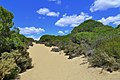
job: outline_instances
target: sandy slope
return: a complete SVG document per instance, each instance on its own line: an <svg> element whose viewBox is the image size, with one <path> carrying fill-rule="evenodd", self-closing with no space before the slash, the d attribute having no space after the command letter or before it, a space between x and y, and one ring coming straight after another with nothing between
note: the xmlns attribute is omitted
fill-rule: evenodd
<svg viewBox="0 0 120 80"><path fill-rule="evenodd" d="M30 71L29 69L28 71L21 74L21 80L120 80L120 72L115 72L111 74L107 72L105 72L101 74L98 73L102 70L101 69L89 68L88 67L88 63L86 64L79 65L84 62L85 62L85 59L81 57L70 60L66 59L68 58L63 55L65 54L60 54L53 52L50 51L50 48L43 46L45 45L38 44L34 44L34 46L29 48L30 56L32 57L33 61L34 69L33 67Z"/></svg>

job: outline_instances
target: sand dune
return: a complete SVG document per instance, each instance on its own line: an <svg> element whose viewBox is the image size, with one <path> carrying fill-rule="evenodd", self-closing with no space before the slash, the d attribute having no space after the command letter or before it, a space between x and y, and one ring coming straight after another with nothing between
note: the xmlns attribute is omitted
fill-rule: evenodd
<svg viewBox="0 0 120 80"><path fill-rule="evenodd" d="M102 74L99 74L101 70L102 69L94 68L88 68L88 63L80 65L81 63L85 62L85 58L83 58L81 57L70 60L66 59L68 58L63 55L65 54L59 54L55 52L50 52L51 48L45 47L44 45L38 44L34 44L34 46L29 48L30 56L32 57L33 61L34 68L32 68L32 69L25 72L21 74L21 80L120 80L120 72L116 72L110 73L104 71Z"/></svg>

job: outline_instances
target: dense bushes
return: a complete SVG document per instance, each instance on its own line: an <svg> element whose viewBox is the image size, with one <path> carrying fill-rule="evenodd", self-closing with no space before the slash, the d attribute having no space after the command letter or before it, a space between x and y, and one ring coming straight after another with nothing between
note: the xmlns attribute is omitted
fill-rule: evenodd
<svg viewBox="0 0 120 80"><path fill-rule="evenodd" d="M72 30L71 34L75 34L81 32L92 32L93 30L93 28L99 27L103 27L105 26L101 23L97 21L91 20L92 19L88 20L76 27Z"/></svg>
<svg viewBox="0 0 120 80"><path fill-rule="evenodd" d="M13 78L17 76L20 71L20 69L15 62L13 55L13 54L6 52L2 53L2 54L0 58L0 79L3 80L4 78L7 79Z"/></svg>
<svg viewBox="0 0 120 80"><path fill-rule="evenodd" d="M113 71L120 70L120 30L119 25L115 28L112 27L107 25L103 25L103 24L97 21L92 20L88 20L84 22L77 27L74 28L71 32L71 34L64 36L57 36L51 37L50 35L44 36L41 37L40 41L44 42L46 44L50 43L50 46L52 46L54 45L60 48L64 48L62 50L67 54L65 55L69 55L69 59L76 57L77 57L83 54L84 55L88 58L88 62L89 62L91 66L96 67L102 67L102 68L111 72Z"/></svg>
<svg viewBox="0 0 120 80"><path fill-rule="evenodd" d="M35 41L31 38L27 38L23 35L19 34L19 29L14 27L11 31L10 29L13 25L12 19L14 18L13 14L2 7L0 5L0 80L9 80L17 77L19 73L25 71L27 69L31 68L32 66L31 62L32 60L29 56L29 52L28 54L27 49L30 47L28 46L32 46L32 42Z"/></svg>
<svg viewBox="0 0 120 80"><path fill-rule="evenodd" d="M58 47L62 46L61 47L65 44L66 45L69 41L69 35L63 36L55 36L47 35L43 35L38 42L39 43L43 43L47 46L60 46Z"/></svg>
<svg viewBox="0 0 120 80"><path fill-rule="evenodd" d="M94 28L92 32L82 32L76 34L76 36L75 34L73 38L75 42L73 43L77 44L76 43L81 45L82 50L84 50L85 55L92 55L88 57L88 61L90 62L91 66L98 67L102 67L102 68L107 70L111 72L114 71L119 70L120 68L120 61L119 63L120 59L120 35L119 30L113 28L109 26L104 26L104 28L99 27L95 28Z"/></svg>
<svg viewBox="0 0 120 80"><path fill-rule="evenodd" d="M103 68L108 70L111 71L115 71L120 69L120 37L115 37L117 38L112 38L105 40L104 39L104 43L103 41L99 46L99 47L96 48L95 53L94 55L89 58L90 63L92 66L103 67Z"/></svg>

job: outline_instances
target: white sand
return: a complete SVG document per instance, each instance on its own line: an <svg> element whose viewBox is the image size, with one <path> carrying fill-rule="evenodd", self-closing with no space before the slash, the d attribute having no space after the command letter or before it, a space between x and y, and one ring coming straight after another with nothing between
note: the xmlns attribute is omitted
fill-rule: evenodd
<svg viewBox="0 0 120 80"><path fill-rule="evenodd" d="M34 46L29 48L30 56L32 57L33 61L34 68L31 69L21 74L21 80L120 80L120 72L116 72L110 73L104 71L102 74L99 74L101 70L102 69L94 68L88 68L88 63L81 65L80 64L84 62L85 58L83 58L81 57L70 60L66 59L68 58L63 55L65 54L59 54L55 52L50 52L51 48L45 47L44 45L38 44L34 44Z"/></svg>

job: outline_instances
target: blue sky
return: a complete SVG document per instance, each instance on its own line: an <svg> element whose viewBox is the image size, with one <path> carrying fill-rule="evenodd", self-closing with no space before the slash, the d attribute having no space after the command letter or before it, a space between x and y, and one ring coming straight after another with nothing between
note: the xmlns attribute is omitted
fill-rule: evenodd
<svg viewBox="0 0 120 80"><path fill-rule="evenodd" d="M31 37L35 39L39 39L40 37L41 36L45 34L60 35L64 35L70 33L70 32L73 28L81 23L86 20L91 19L97 20L104 23L106 25L111 25L115 27L116 26L119 24L120 24L120 0L0 0L0 5L2 6L13 13L14 14L14 18L13 20L15 24L14 26L18 27L21 31L21 34L23 34L28 37Z"/></svg>

